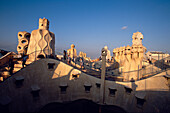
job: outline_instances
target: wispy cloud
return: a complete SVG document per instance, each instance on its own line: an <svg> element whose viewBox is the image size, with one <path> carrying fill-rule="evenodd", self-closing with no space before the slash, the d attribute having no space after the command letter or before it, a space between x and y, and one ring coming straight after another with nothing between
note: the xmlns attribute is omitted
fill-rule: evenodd
<svg viewBox="0 0 170 113"><path fill-rule="evenodd" d="M124 30L127 29L128 26L124 26L120 29Z"/></svg>

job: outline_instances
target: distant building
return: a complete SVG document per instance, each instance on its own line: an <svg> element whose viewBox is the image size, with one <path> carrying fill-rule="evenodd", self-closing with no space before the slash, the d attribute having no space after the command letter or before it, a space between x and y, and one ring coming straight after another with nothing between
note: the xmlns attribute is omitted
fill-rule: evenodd
<svg viewBox="0 0 170 113"><path fill-rule="evenodd" d="M164 59L166 63L170 65L170 56L169 56Z"/></svg>
<svg viewBox="0 0 170 113"><path fill-rule="evenodd" d="M160 51L149 51L146 53L146 57L147 55L148 59L152 60L150 59L159 60L160 60L165 58L169 56L169 54L168 53L164 53Z"/></svg>

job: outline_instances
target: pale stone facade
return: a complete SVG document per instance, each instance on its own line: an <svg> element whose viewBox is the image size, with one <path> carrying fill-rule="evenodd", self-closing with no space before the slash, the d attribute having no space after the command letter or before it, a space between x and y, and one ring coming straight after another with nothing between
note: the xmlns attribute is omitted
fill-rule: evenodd
<svg viewBox="0 0 170 113"><path fill-rule="evenodd" d="M146 54L147 58L151 60L153 59L156 60L160 60L168 57L170 55L168 53L164 53L160 51L148 51Z"/></svg>
<svg viewBox="0 0 170 113"><path fill-rule="evenodd" d="M30 33L29 33L25 31L21 32L18 32L18 44L17 48L18 54L26 54L27 52L28 47L30 39Z"/></svg>
<svg viewBox="0 0 170 113"><path fill-rule="evenodd" d="M70 49L67 50L67 55L72 58L72 59L77 57L77 49L76 51L75 46L76 45L72 44Z"/></svg>
<svg viewBox="0 0 170 113"><path fill-rule="evenodd" d="M44 18L42 20L40 17L39 22L39 29L32 31L30 41L30 43L28 47L28 51L27 54L29 55L29 59L33 60L39 58L45 58L51 56L55 56L55 37L54 33L50 32L49 29L49 22L48 20Z"/></svg>

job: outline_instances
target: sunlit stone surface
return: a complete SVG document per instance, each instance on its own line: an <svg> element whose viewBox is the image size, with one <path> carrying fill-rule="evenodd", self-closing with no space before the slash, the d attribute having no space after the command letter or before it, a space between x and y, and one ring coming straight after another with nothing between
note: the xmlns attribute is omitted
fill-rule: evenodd
<svg viewBox="0 0 170 113"><path fill-rule="evenodd" d="M106 45L105 47L103 48L107 50L106 62L107 61L109 61L107 60L111 61L111 58L110 51Z"/></svg>
<svg viewBox="0 0 170 113"><path fill-rule="evenodd" d="M142 63L146 49L143 45L142 43L143 35L141 32L135 32L137 33L133 33L132 40L133 38L132 42L132 46L126 46L114 49L113 50L114 58L113 56L115 63L119 63L118 67L114 67L116 68L120 68L120 66L123 72L124 81L135 80L140 79L142 77L141 73L138 73L138 69L139 71L142 67Z"/></svg>
<svg viewBox="0 0 170 113"><path fill-rule="evenodd" d="M48 20L44 18L42 20L40 17L39 22L39 29L35 30L33 30L31 34L30 43L28 47L28 51L27 54L29 55L29 59L33 60L37 58L45 58L50 56L54 56L55 54L55 37L54 33L50 32L49 29L49 22Z"/></svg>
<svg viewBox="0 0 170 113"><path fill-rule="evenodd" d="M21 32L18 32L18 43L17 50L19 54L26 54L27 52L28 47L30 39L30 33L29 33L25 31Z"/></svg>
<svg viewBox="0 0 170 113"><path fill-rule="evenodd" d="M72 59L77 57L77 49L76 51L75 46L76 45L72 44L70 49L67 50L67 55L72 58Z"/></svg>

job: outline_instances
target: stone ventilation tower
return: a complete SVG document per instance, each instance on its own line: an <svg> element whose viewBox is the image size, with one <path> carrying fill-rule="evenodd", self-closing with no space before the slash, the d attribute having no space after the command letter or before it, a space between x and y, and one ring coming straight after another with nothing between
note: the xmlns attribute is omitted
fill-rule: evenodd
<svg viewBox="0 0 170 113"><path fill-rule="evenodd" d="M18 44L17 48L18 54L26 54L27 52L29 42L30 38L30 33L29 33L25 31L21 32L18 32Z"/></svg>
<svg viewBox="0 0 170 113"><path fill-rule="evenodd" d="M81 51L79 53L79 57L87 58L86 57L86 53L85 53Z"/></svg>
<svg viewBox="0 0 170 113"><path fill-rule="evenodd" d="M113 48L114 59L117 64L118 62L118 67L115 68L120 68L121 66L123 73L122 72L124 80L124 81L137 80L141 78L142 78L142 76L141 72L138 71L142 69L142 63L146 49L143 45L142 42L143 38L143 34L140 32L135 32L137 33L133 33L132 38L132 46L126 46L114 49Z"/></svg>
<svg viewBox="0 0 170 113"><path fill-rule="evenodd" d="M132 43L132 47L134 45L139 46L137 45L142 45L143 35L141 32L135 32L137 33L133 33L132 40L133 38Z"/></svg>
<svg viewBox="0 0 170 113"><path fill-rule="evenodd" d="M110 49L109 51L107 46L106 46L103 48L107 50L107 54L106 58L107 62L108 60L111 61Z"/></svg>
<svg viewBox="0 0 170 113"><path fill-rule="evenodd" d="M54 56L55 54L55 37L54 33L50 32L49 29L49 22L48 20L44 18L42 20L40 17L39 22L39 29L35 30L33 30L31 34L30 43L28 47L28 51L27 54L29 55L29 59L32 60L36 60L38 58L45 58L50 56Z"/></svg>
<svg viewBox="0 0 170 113"><path fill-rule="evenodd" d="M76 45L72 44L70 49L67 50L67 52L68 56L72 58L72 59L77 57L77 49L76 51L75 46Z"/></svg>

